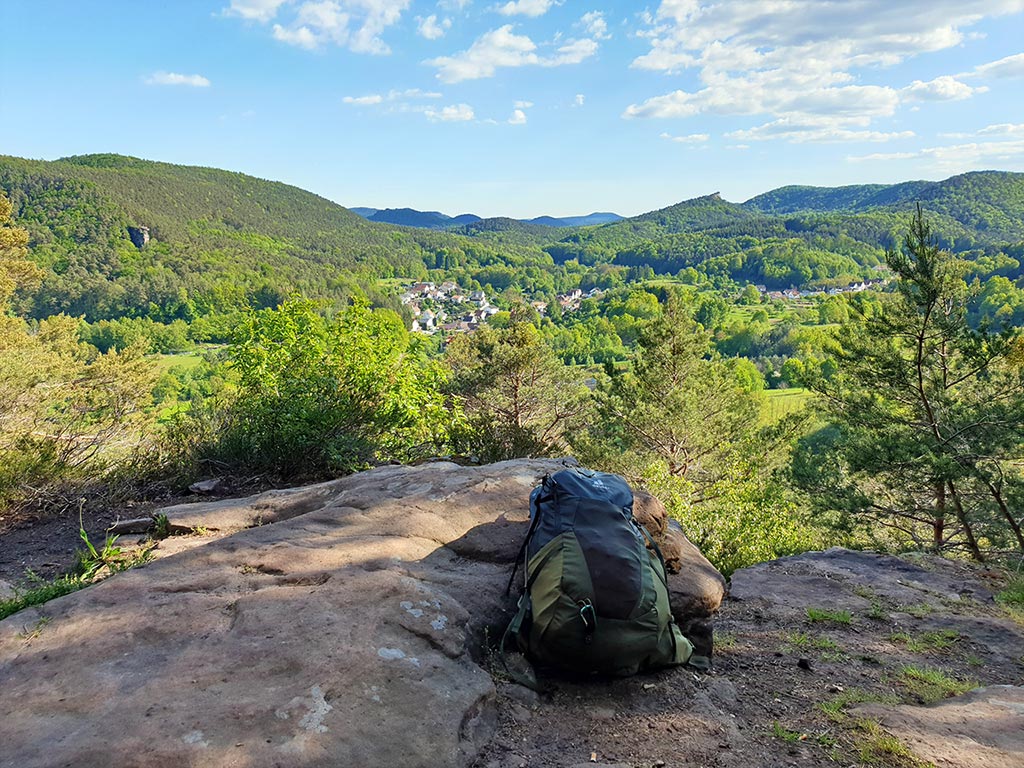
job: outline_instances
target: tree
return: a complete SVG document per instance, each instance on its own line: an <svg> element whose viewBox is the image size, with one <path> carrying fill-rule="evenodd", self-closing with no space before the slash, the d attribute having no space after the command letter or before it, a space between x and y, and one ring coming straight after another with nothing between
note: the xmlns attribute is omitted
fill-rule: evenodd
<svg viewBox="0 0 1024 768"><path fill-rule="evenodd" d="M249 468L287 478L322 476L359 469L372 461L407 460L444 450L451 422L459 416L445 411L441 393L444 369L411 353L408 334L398 316L387 310L371 311L364 302L356 302L330 321L322 316L313 301L292 298L277 309L251 313L230 349L230 364L238 379L237 396L214 418L219 427L195 452L237 468ZM201 431L202 414L190 423Z"/></svg>
<svg viewBox="0 0 1024 768"><path fill-rule="evenodd" d="M77 475L98 476L106 466L129 453L138 441L144 408L149 402L152 378L138 348L98 356L94 348L79 341L79 322L62 314L42 321L35 328L9 313L9 300L16 290L34 282L40 273L27 258L28 232L9 223L12 208L8 200L0 194L0 502L24 498Z"/></svg>
<svg viewBox="0 0 1024 768"><path fill-rule="evenodd" d="M585 413L589 400L589 392L577 371L567 368L544 342L540 332L531 323L521 322L501 329L483 328L473 333L456 336L449 345L444 359L453 373L447 392L464 407L470 429L463 435L463 449L478 454L483 461L495 461L517 457L550 455L566 450L565 432Z"/></svg>
<svg viewBox="0 0 1024 768"><path fill-rule="evenodd" d="M723 572L811 546L813 542L775 476L774 469L783 463L793 424L788 421L764 428L760 421L762 395L755 391L764 380L748 366L716 358L709 335L695 319L691 298L670 293L662 314L642 328L630 369L610 367L595 393L596 411L587 428L570 436L575 453L587 465L624 475L631 483L651 489L682 524L688 536Z"/></svg>
<svg viewBox="0 0 1024 768"><path fill-rule="evenodd" d="M929 544L935 551L962 547L980 561L988 549L1024 548L1019 503L1024 494L1020 463L1024 455L1024 342L1019 329L972 330L966 318L971 295L964 281L967 266L939 247L919 207L901 249L888 252L886 260L898 279L897 289L873 316L860 316L841 332L837 372L830 380L820 377L809 382L824 398L833 425L807 441L795 465L796 476L814 495L822 508L841 512L849 522L881 527L899 546Z"/></svg>

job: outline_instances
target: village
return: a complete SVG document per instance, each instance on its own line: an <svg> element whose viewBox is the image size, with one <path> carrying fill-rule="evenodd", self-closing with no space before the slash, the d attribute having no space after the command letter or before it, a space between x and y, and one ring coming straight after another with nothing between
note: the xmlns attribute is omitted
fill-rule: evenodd
<svg viewBox="0 0 1024 768"><path fill-rule="evenodd" d="M480 290L467 292L452 281L445 281L439 285L432 282L419 282L412 285L400 295L401 303L409 307L413 317L410 331L430 335L440 332L447 336L474 331L500 310L492 304L484 291ZM579 309L583 299L600 297L605 291L595 288L585 292L578 288L556 297L563 312L571 312ZM535 301L530 304L542 316L546 315L548 304L542 301Z"/></svg>
<svg viewBox="0 0 1024 768"><path fill-rule="evenodd" d="M862 281L845 286L826 289L798 289L794 287L781 291L769 291L765 285L759 284L754 286L765 300L792 300L825 295L832 296L847 293L858 293L866 290L882 288L889 280L882 278Z"/></svg>

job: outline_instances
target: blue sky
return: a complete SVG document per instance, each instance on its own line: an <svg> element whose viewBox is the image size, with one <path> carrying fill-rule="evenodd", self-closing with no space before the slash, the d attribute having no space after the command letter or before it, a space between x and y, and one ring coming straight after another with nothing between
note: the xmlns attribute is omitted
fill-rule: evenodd
<svg viewBox="0 0 1024 768"><path fill-rule="evenodd" d="M629 216L716 191L734 202L785 184L833 185L941 178L972 169L1024 170L1024 0L664 0L647 4L612 0L151 0L1 0L0 153L44 159L93 152L116 152L171 162L219 167L292 183L348 206L399 207L522 217L612 211Z"/></svg>

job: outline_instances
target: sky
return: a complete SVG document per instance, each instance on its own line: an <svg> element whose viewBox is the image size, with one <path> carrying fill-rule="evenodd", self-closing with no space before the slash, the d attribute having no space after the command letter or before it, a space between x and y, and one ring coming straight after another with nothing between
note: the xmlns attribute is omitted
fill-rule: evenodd
<svg viewBox="0 0 1024 768"><path fill-rule="evenodd" d="M581 215L597 210L633 215L713 192L737 202L788 183L830 186L941 178L980 168L1024 171L1024 0L664 0L649 3L601 0L0 0L0 154L51 160L74 154L113 152L160 161L223 168L296 185L347 206L402 207L491 216Z"/></svg>

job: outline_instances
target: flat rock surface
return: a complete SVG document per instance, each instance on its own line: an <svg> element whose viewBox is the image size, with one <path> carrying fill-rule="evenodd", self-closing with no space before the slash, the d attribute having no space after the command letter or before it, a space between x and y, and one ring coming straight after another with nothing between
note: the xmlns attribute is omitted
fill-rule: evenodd
<svg viewBox="0 0 1024 768"><path fill-rule="evenodd" d="M888 731L905 743L918 758L931 762L940 768L1020 768L1024 763L1024 688L1012 686L989 686L928 707L865 705L852 710L855 715L874 718Z"/></svg>
<svg viewBox="0 0 1024 768"><path fill-rule="evenodd" d="M197 530L159 543L160 560L0 621L0 766L269 766L470 766L474 768L712 766L723 768L856 765L869 744L865 721L923 760L969 768L1024 765L1024 753L1014 737L1024 676L1024 629L992 599L1002 585L998 572L933 558L906 559L838 549L786 558L739 571L715 621L714 668L703 674L687 667L619 680L571 680L542 675L540 694L510 683L487 649L511 615L503 588L526 527L528 493L544 473L560 467L560 462L522 460L472 469L443 463L412 467L384 467L329 483L238 500L218 500L166 509L170 522ZM723 597L721 581L679 541L682 574L670 577L676 599L707 612ZM944 691L929 707L906 675L911 667L939 672L959 690L986 687L957 698Z"/></svg>
<svg viewBox="0 0 1024 768"><path fill-rule="evenodd" d="M180 505L162 510L172 524L194 529L198 535L165 539L155 562L113 576L82 591L21 612L0 623L0 724L0 766L11 768L64 765L85 766L465 766L473 761L495 733L500 704L488 666L486 641L499 636L512 613L503 588L527 527L528 495L543 475L564 466L557 460L522 460L474 468L439 462L416 467L384 467L323 484L247 498Z"/></svg>

